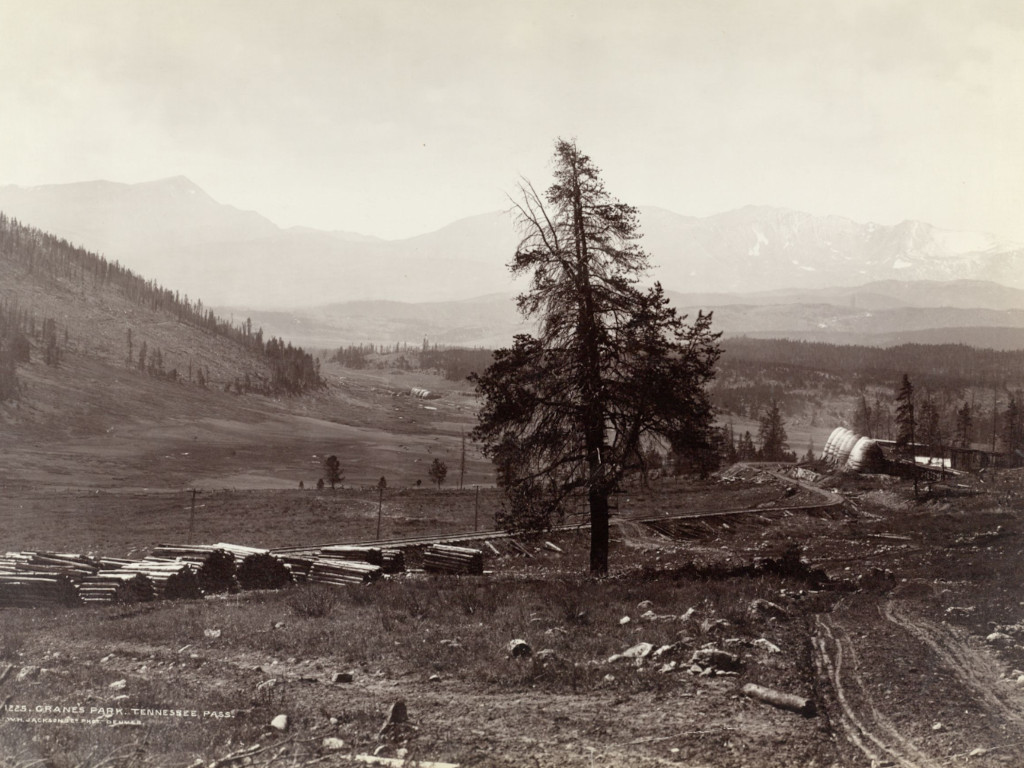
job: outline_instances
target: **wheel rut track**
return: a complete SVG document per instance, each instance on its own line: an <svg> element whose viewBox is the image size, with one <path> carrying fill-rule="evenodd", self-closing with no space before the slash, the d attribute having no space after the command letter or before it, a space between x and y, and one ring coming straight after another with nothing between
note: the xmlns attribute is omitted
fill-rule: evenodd
<svg viewBox="0 0 1024 768"><path fill-rule="evenodd" d="M813 640L816 667L820 676L827 680L835 699L839 723L847 740L873 764L890 762L902 768L938 768L941 764L926 754L902 734L892 720L879 709L861 675L860 660L849 635L830 615L819 615L816 619L816 634Z"/></svg>
<svg viewBox="0 0 1024 768"><path fill-rule="evenodd" d="M872 692L872 684L863 673L868 663L858 654L857 645L848 628L869 629L863 621L846 615L841 602L831 613L817 615L812 643L815 666L822 684L822 695L837 732L872 765L889 764L903 768L937 768L950 765L967 755L949 755L949 745L923 743L920 734L929 732L926 718L932 720L926 706L921 707L918 722L911 725L919 735L917 742L907 735L907 720L914 715L905 704L899 711ZM972 649L968 638L959 630L921 617L899 600L890 599L877 606L879 636L873 639L876 643L890 631L896 632L895 647L911 646L918 658L926 657L930 670L941 670L951 686L948 694L968 698L977 704L977 712L954 726L960 743L982 744L992 750L1001 746L993 741L993 724L1019 732L1024 731L1024 703L999 694L999 674L985 649ZM876 658L874 687L878 687ZM894 665L892 675L900 668Z"/></svg>

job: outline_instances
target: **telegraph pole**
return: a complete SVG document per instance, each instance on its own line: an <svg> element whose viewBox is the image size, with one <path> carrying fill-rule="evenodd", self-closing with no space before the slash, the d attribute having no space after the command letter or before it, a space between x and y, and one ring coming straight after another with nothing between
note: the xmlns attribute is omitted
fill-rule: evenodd
<svg viewBox="0 0 1024 768"><path fill-rule="evenodd" d="M191 544L193 539L195 518L196 496L199 491L195 488L191 488L191 500L188 535L187 538L187 543Z"/></svg>

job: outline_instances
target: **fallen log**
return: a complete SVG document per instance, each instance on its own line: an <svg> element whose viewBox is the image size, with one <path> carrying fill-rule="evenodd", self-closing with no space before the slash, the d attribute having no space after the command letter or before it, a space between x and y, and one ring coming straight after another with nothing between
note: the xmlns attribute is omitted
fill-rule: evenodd
<svg viewBox="0 0 1024 768"><path fill-rule="evenodd" d="M795 712L804 716L810 717L816 715L816 707L813 700L791 694L781 692L752 683L747 683L740 691L745 695L779 708Z"/></svg>
<svg viewBox="0 0 1024 768"><path fill-rule="evenodd" d="M387 766L391 766L395 768L411 768L416 765L419 768L459 768L459 764L441 762L418 760L407 760L403 758L394 758L365 754L355 755L353 759L357 762L370 765Z"/></svg>

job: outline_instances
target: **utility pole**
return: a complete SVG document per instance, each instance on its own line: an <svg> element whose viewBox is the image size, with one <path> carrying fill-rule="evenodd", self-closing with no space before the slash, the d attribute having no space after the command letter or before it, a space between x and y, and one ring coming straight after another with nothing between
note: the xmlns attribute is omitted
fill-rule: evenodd
<svg viewBox="0 0 1024 768"><path fill-rule="evenodd" d="M195 510L196 496L199 491L195 488L191 488L191 500L188 535L187 538L187 543L191 544L193 539L195 518Z"/></svg>
<svg viewBox="0 0 1024 768"><path fill-rule="evenodd" d="M382 507L383 493L387 486L386 479L383 475L377 485L379 495L378 518L377 523L376 540L380 541L381 531Z"/></svg>
<svg viewBox="0 0 1024 768"><path fill-rule="evenodd" d="M474 525L474 531L478 531L479 511L479 485L475 485L475 502Z"/></svg>
<svg viewBox="0 0 1024 768"><path fill-rule="evenodd" d="M459 490L463 490L463 484L466 466L466 446L465 433L463 429L461 437L461 448L460 469Z"/></svg>
<svg viewBox="0 0 1024 768"><path fill-rule="evenodd" d="M913 470L914 492L914 498L916 502L919 498L918 471L916 457L915 426L915 417L913 400L911 399L909 406L910 422L910 437L911 455Z"/></svg>

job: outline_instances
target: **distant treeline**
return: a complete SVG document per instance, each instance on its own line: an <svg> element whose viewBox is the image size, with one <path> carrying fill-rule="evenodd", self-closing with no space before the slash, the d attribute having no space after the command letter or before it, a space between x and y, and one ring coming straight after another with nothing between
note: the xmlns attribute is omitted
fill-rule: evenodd
<svg viewBox="0 0 1024 768"><path fill-rule="evenodd" d="M173 315L178 321L227 339L262 357L271 369L269 381L254 383L250 389L271 394L296 394L322 386L323 382L313 357L300 348L275 338L264 341L262 329L253 330L250 319L237 326L219 317L199 300L193 301L150 280L146 280L119 264L38 229L24 225L0 212L0 256L25 269L28 274L57 280L62 279L82 285L91 284L98 288L110 286L135 304ZM7 329L15 328L26 334L25 325L33 326L37 321L31 314L15 307L11 311L14 315L5 319ZM7 340L0 345L5 354L0 369L10 357L8 350L14 342ZM51 348L49 339L43 338L44 355ZM7 332L0 328L0 339L7 339Z"/></svg>
<svg viewBox="0 0 1024 768"><path fill-rule="evenodd" d="M754 370L785 378L786 383L800 387L811 382L825 384L822 374L831 374L858 385L894 385L894 375L907 374L919 384L935 390L952 390L975 386L998 386L1019 383L1024 376L1024 351L1000 351L976 348L960 344L925 345L911 344L883 348L773 339L738 338L723 339L720 366L723 376L740 375Z"/></svg>
<svg viewBox="0 0 1024 768"><path fill-rule="evenodd" d="M482 373L493 360L493 353L490 349L474 348L446 347L424 343L419 349L404 343L377 345L371 343L339 347L330 359L350 369L361 369L370 367L385 368L432 370L452 381L464 381L472 372Z"/></svg>

